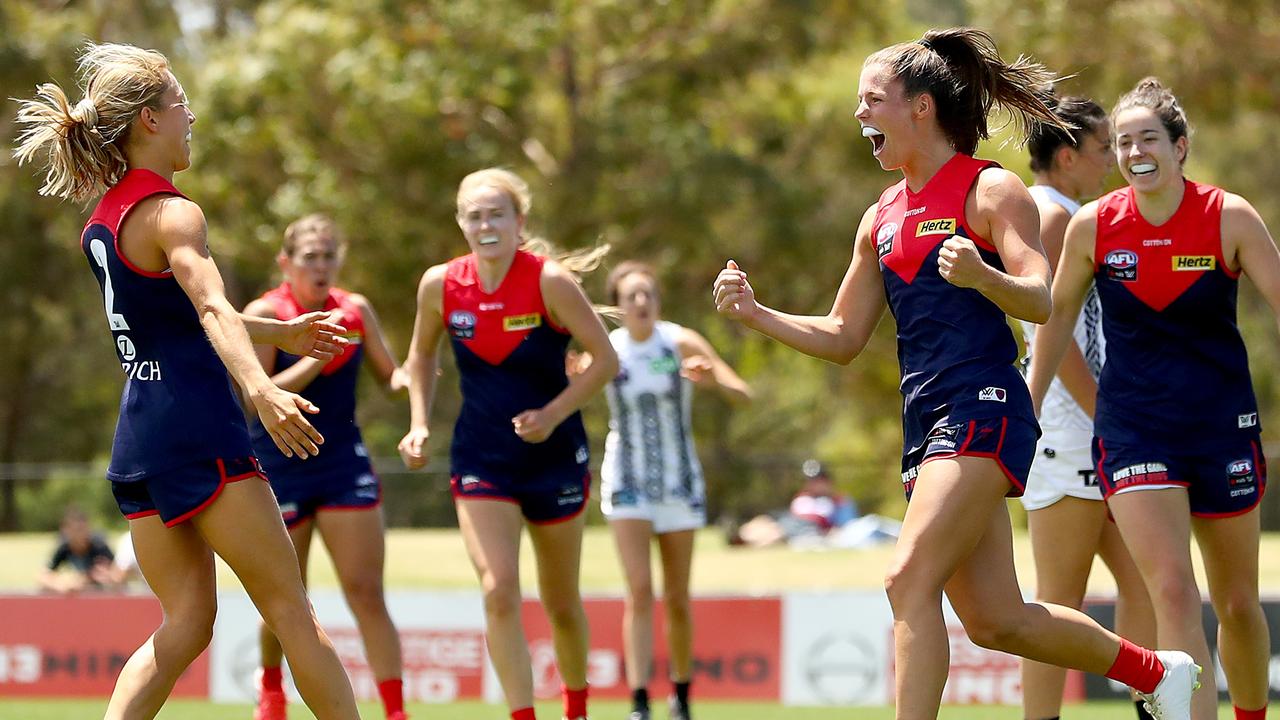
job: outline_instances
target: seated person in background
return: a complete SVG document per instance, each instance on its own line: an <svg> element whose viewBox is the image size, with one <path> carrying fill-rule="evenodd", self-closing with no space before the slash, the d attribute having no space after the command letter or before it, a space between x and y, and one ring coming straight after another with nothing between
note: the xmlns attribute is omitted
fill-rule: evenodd
<svg viewBox="0 0 1280 720"><path fill-rule="evenodd" d="M142 575L137 559L130 532L126 530L121 537L117 540L114 560L109 569L107 584L122 591L129 591L133 590L144 591L149 589Z"/></svg>
<svg viewBox="0 0 1280 720"><path fill-rule="evenodd" d="M61 594L69 594L88 589L99 589L111 584L111 569L114 555L102 536L92 531L87 515L79 508L69 507L60 524L60 541L49 562L38 578L38 587L43 591ZM69 574L57 572L64 565L70 565L74 572Z"/></svg>
<svg viewBox="0 0 1280 720"><path fill-rule="evenodd" d="M824 534L858 517L857 507L851 499L836 491L834 484L827 471L820 461L811 458L802 463L802 472L805 478L805 484L792 500L789 509L790 514L793 518L809 523L817 534Z"/></svg>

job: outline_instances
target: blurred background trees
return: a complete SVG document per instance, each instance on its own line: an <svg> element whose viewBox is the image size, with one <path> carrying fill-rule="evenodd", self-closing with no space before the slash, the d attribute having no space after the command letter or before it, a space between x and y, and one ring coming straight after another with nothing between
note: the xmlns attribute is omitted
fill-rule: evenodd
<svg viewBox="0 0 1280 720"><path fill-rule="evenodd" d="M887 2L731 0L489 0L482 3L253 0L0 0L0 97L23 98L49 78L71 88L76 50L88 38L154 47L168 53L196 112L193 168L175 181L206 210L213 249L235 301L242 305L277 281L274 260L285 224L316 210L333 214L352 241L342 283L371 297L398 355L407 350L418 278L426 267L466 251L453 219L454 191L463 174L492 164L515 168L535 189L532 229L566 249L610 242L610 264L629 257L649 260L663 272L665 316L701 330L758 390L754 405L731 408L710 395L699 397L695 428L711 485L713 514L737 518L780 504L798 486L800 459L819 455L864 508L900 514L898 382L892 318L886 317L864 355L847 369L806 358L719 319L710 301L710 281L729 256L749 271L762 301L795 312L826 312L850 256L852 235L863 210L900 176L879 171L852 115L862 58L882 46L914 38L931 25L972 24L991 30L1005 55L1030 54L1071 78L1064 90L1092 95L1106 106L1143 76L1156 74L1180 95L1196 128L1187 173L1249 197L1275 231L1280 225L1280 165L1265 159L1280 137L1280 8L1266 0L891 0ZM0 331L0 529L51 528L68 497L114 517L107 483L101 479L122 381L102 322L101 305L75 241L89 208L37 197L38 177L10 160L15 102L0 113L0 289L8 310ZM362 415L367 440L387 483L387 515L394 524L452 523L447 487L441 474L402 474L393 448L407 425L407 404L366 386ZM1275 317L1246 282L1240 306L1266 428L1279 428ZM434 417L433 446L442 465L459 400L452 368L447 366ZM1001 136L979 151L1029 178L1024 152ZM586 414L597 447L605 433L605 404L597 400ZM603 301L603 270L583 280L590 294Z"/></svg>

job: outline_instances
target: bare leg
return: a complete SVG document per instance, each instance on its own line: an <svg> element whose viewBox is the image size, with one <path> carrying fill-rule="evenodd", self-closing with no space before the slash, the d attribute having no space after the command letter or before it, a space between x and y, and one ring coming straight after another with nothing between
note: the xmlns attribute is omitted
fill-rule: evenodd
<svg viewBox="0 0 1280 720"><path fill-rule="evenodd" d="M1159 648L1178 649L1189 653L1203 668L1211 668L1210 655L1201 620L1201 597L1193 571L1190 554L1190 512L1186 490L1179 488L1136 490L1112 495L1108 504L1127 547L1144 580L1154 610ZM1192 697L1192 719L1197 720L1213 720L1217 715L1217 688L1213 671L1200 674L1201 688Z"/></svg>
<svg viewBox="0 0 1280 720"><path fill-rule="evenodd" d="M558 668L566 687L577 690L587 686L586 668L589 645L589 629L579 589L581 550L585 513L581 513L574 518L554 524L531 524L529 528L537 563L537 571L541 601L551 624Z"/></svg>
<svg viewBox="0 0 1280 720"><path fill-rule="evenodd" d="M142 573L163 607L164 618L160 627L129 659L118 677L105 716L106 720L151 719L159 712L181 674L210 642L216 613L216 592L213 555L209 547L189 523L167 529L157 515L130 520L130 532Z"/></svg>
<svg viewBox="0 0 1280 720"><path fill-rule="evenodd" d="M1259 601L1259 555L1260 513L1256 507L1248 513L1228 518L1193 518L1192 523L1205 563L1210 595L1219 622L1218 643L1220 657L1228 682L1228 690L1234 705L1245 710L1256 710L1265 706L1268 700L1270 651L1268 624Z"/></svg>
<svg viewBox="0 0 1280 720"><path fill-rule="evenodd" d="M1036 570L1036 600L1078 609L1082 604L1092 563L1107 521L1105 505L1099 501L1066 496L1051 505L1028 513L1028 525ZM1066 673L1065 668L1024 659L1022 665L1024 717L1033 720L1060 716Z"/></svg>
<svg viewBox="0 0 1280 720"><path fill-rule="evenodd" d="M668 646L671 660L671 680L678 682L687 682L691 680L693 631L691 613L690 586L691 567L695 536L695 530L659 534L658 540L663 572L663 600L666 613Z"/></svg>
<svg viewBox="0 0 1280 720"><path fill-rule="evenodd" d="M626 593L623 620L623 637L626 680L630 689L646 688L651 676L653 659L653 611L654 599L650 555L650 546L653 537L651 521L646 520L620 519L609 522L626 581Z"/></svg>
<svg viewBox="0 0 1280 720"><path fill-rule="evenodd" d="M307 581L309 552L312 537L313 523L308 520L288 529L290 537L298 557L300 571L305 586ZM261 668L278 668L282 666L283 654L279 641L266 625L261 623L259 636L261 660Z"/></svg>
<svg viewBox="0 0 1280 720"><path fill-rule="evenodd" d="M1115 606L1115 633L1135 643L1146 648L1158 648L1155 614L1141 574L1123 541L1118 528L1114 522L1108 521L1103 524L1099 554L1114 577L1117 587L1117 596ZM1140 699L1134 690L1130 695L1135 701Z"/></svg>
<svg viewBox="0 0 1280 720"><path fill-rule="evenodd" d="M299 692L318 720L358 718L350 683L334 649L315 617L306 596L295 552L283 525L275 499L265 481L247 480L227 485L215 503L190 521L212 548L237 575L261 615L280 641Z"/></svg>
<svg viewBox="0 0 1280 720"><path fill-rule="evenodd" d="M531 661L521 621L521 596L518 567L520 536L523 525L523 517L518 506L504 501L458 500L455 505L465 546L481 583L486 619L486 640L491 660L503 689L508 707L514 710L533 706L533 695Z"/></svg>
<svg viewBox="0 0 1280 720"><path fill-rule="evenodd" d="M383 579L385 552L384 529L381 510L375 508L367 510L320 511L316 522L332 560L348 604L351 609L361 633L369 663L377 680L399 679L402 675L400 640L386 606Z"/></svg>

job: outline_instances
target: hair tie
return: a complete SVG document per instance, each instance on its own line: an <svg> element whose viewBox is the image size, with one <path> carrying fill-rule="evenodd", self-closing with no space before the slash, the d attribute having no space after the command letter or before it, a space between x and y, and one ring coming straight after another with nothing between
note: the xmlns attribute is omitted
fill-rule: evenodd
<svg viewBox="0 0 1280 720"><path fill-rule="evenodd" d="M77 120L90 128L95 128L98 121L98 113L95 105L91 99L87 97L83 99L72 109L70 114L72 118Z"/></svg>

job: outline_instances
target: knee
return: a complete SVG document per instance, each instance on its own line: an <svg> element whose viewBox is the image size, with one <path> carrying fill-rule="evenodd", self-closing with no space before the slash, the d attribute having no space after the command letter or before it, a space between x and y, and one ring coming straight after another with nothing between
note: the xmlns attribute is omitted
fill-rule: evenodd
<svg viewBox="0 0 1280 720"><path fill-rule="evenodd" d="M211 599L207 601L194 602L170 612L166 612L163 623L168 635L183 652L193 658L199 655L212 641L216 616L216 600Z"/></svg>
<svg viewBox="0 0 1280 720"><path fill-rule="evenodd" d="M483 584L483 600L486 614L490 616L506 617L519 615L522 599L518 576L514 574L501 574L491 573L485 577Z"/></svg>
<svg viewBox="0 0 1280 720"><path fill-rule="evenodd" d="M1201 596L1194 577L1180 572L1169 572L1156 577L1148 588L1151 602L1157 615L1193 618L1199 623L1201 603Z"/></svg>
<svg viewBox="0 0 1280 720"><path fill-rule="evenodd" d="M1231 588L1221 597L1213 597L1214 610L1220 624L1229 627L1247 627L1260 617L1266 620L1262 612L1258 596L1254 594L1245 588Z"/></svg>
<svg viewBox="0 0 1280 720"><path fill-rule="evenodd" d="M884 581L885 591L895 617L901 617L926 603L931 607L937 607L941 602L941 586L935 582L931 582L917 569L917 564L908 559L897 563L887 572Z"/></svg>
<svg viewBox="0 0 1280 720"><path fill-rule="evenodd" d="M542 603L549 621L554 627L563 628L571 628L585 622L585 614L580 595L575 589L574 591L554 594L544 593Z"/></svg>
<svg viewBox="0 0 1280 720"><path fill-rule="evenodd" d="M654 598L654 591L651 582L644 582L629 585L626 596L626 605L633 615L649 615L653 612Z"/></svg>
<svg viewBox="0 0 1280 720"><path fill-rule="evenodd" d="M688 592L666 592L663 599L666 615L669 620L669 624L681 623L685 624L689 622L691 614L691 601Z"/></svg>
<svg viewBox="0 0 1280 720"><path fill-rule="evenodd" d="M380 577L358 578L343 582L343 591L346 599L353 612L357 614L362 614L369 611L381 611L385 606L383 584Z"/></svg>
<svg viewBox="0 0 1280 720"><path fill-rule="evenodd" d="M1018 618L999 613L978 613L971 616L961 618L962 624L970 640L976 645L983 648L998 651L1013 651L1022 646L1023 625Z"/></svg>

